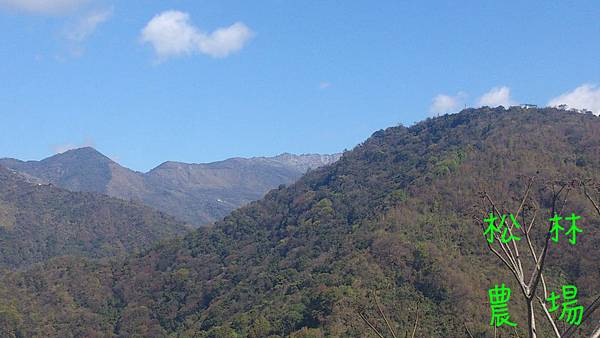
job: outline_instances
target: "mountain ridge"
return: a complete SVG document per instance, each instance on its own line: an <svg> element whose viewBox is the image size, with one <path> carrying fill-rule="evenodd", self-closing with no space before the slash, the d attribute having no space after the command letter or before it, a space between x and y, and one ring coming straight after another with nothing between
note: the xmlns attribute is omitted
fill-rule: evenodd
<svg viewBox="0 0 600 338"><path fill-rule="evenodd" d="M296 163L303 168L305 167L314 169L318 166L329 164L334 162L341 157L341 153L328 154L312 153L307 153L295 154L287 152L272 156L260 156L244 157L238 156L211 162L186 162L171 160L165 161L146 171L140 171L127 168L117 162L91 146L85 146L71 149L47 157L40 160L25 160L9 157L4 157L0 158L0 164L8 168L23 166L39 165L40 163L57 162L60 158L75 157L86 157L99 160L108 164L116 164L133 172L143 174L148 174L162 166L176 164L194 166L208 166L231 161L247 161L262 160L288 164ZM311 162L316 162L314 167L310 166Z"/></svg>
<svg viewBox="0 0 600 338"><path fill-rule="evenodd" d="M92 147L83 147L55 155L39 161L22 161L10 158L0 159L0 164L24 174L37 183L50 183L72 191L98 192L122 199L138 201L198 226L206 224L223 217L232 210L262 196L269 190L283 184L289 184L298 178L309 169L332 163L339 158L340 154L328 155L311 154L295 155L286 153L271 157L233 158L211 163L190 163L167 161L146 172L137 172L122 166Z"/></svg>

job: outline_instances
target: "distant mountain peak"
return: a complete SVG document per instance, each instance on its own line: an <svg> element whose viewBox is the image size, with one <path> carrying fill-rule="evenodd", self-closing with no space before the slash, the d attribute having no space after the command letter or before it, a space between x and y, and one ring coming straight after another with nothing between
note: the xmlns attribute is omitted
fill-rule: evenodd
<svg viewBox="0 0 600 338"><path fill-rule="evenodd" d="M69 149L65 151L61 152L62 154L72 152L82 152L97 153L101 153L93 147L91 146L82 146L84 147L80 147Z"/></svg>
<svg viewBox="0 0 600 338"><path fill-rule="evenodd" d="M42 183L51 183L72 191L107 192L109 184L113 178L116 170L121 171L128 171L92 147L82 147L51 156L40 161L29 161L25 162L9 159L0 159L0 164L26 175L36 178Z"/></svg>
<svg viewBox="0 0 600 338"><path fill-rule="evenodd" d="M41 161L49 162L56 160L72 159L97 161L104 162L114 162L114 161L94 148L89 146L81 147L82 148L71 149L61 153L56 154Z"/></svg>

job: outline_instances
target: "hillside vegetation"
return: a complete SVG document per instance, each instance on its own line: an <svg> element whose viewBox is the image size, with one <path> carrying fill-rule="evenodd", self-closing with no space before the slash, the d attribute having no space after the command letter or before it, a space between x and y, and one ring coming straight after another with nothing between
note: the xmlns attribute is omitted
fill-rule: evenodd
<svg viewBox="0 0 600 338"><path fill-rule="evenodd" d="M525 312L511 277L488 251L480 227L472 218L482 214L479 192L484 188L507 207L513 208L525 185L524 176L536 176L539 183L534 193L544 209L548 210L546 180L582 178L600 181L600 117L552 109L497 109L481 108L427 120L408 128L400 126L378 131L331 166L312 171L290 187L273 190L263 199L237 210L211 228L197 230L183 238L163 243L121 262L101 262L62 257L24 272L8 272L1 278L0 313L6 313L3 330L12 334L65 337L166 337L370 337L374 335L357 314L364 313L384 332L384 323L378 319L372 293L376 294L396 331L402 334L412 328L417 302L420 316L417 337L465 337L465 324L476 337L491 337L487 289L504 282L516 293L509 305L519 336L525 336ZM548 282L553 288L568 282L578 285L580 302L587 305L600 289L600 220L584 197L574 190L566 207L582 216L584 231L575 247L563 241L552 248L548 262ZM548 336L549 328L542 322L540 336ZM512 335L512 330L501 329L502 336ZM590 326L583 325L580 333L590 332Z"/></svg>
<svg viewBox="0 0 600 338"><path fill-rule="evenodd" d="M156 241L185 234L188 230L184 224L162 213L144 206L93 193L76 193L44 184L30 183L20 175L0 166L0 267L16 268L44 261L56 256L71 255L98 258L112 256L120 256L147 248Z"/></svg>

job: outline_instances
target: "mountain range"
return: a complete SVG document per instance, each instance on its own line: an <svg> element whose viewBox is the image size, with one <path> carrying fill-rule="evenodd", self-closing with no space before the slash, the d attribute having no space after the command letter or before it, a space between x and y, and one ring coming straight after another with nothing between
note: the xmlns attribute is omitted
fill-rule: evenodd
<svg viewBox="0 0 600 338"><path fill-rule="evenodd" d="M557 182L570 182L568 199L563 210L581 215L582 232L575 246L565 240L551 244L545 269L545 281L551 290L559 290L561 285L576 284L578 303L587 307L600 291L600 217L590 202L572 181L600 182L600 117L557 109L483 108L427 119L410 127L398 126L379 131L332 164L310 171L293 184L272 189L264 198L241 207L213 225L196 229L184 236L160 242L150 248L119 259L98 260L74 255L54 258L25 269L0 272L0 333L10 337L200 337L204 338L267 337L382 337L373 333L395 331L398 336L449 337L472 337L527 336L527 309L511 274L489 250L478 219L485 213L481 190L488 192L503 209L515 210L531 178L536 177L531 193L534 203L523 205L529 218L537 206L541 217L551 217L552 195ZM512 320L518 327L490 327L489 289L501 283L514 290L508 306ZM576 330L576 336L588 336L600 319L600 312ZM538 325L538 337L552 337L552 328L543 319ZM543 229L531 240L537 245L547 236ZM591 196L597 200L600 190L591 189ZM544 312L537 306L536 318L543 318Z"/></svg>
<svg viewBox="0 0 600 338"><path fill-rule="evenodd" d="M327 155L308 154L304 155L283 154L273 157L233 158L218 162L202 164L190 164L178 162L166 162L145 173L134 171L120 165L91 147L85 147L67 151L39 161L24 161L8 158L0 159L0 165L19 172L35 183L49 183L71 191L82 192L96 192L123 199L137 201L167 213L196 226L204 225L223 217L233 210L251 201L261 198L266 192L283 184L291 184L308 170L333 163L339 158L341 154Z"/></svg>

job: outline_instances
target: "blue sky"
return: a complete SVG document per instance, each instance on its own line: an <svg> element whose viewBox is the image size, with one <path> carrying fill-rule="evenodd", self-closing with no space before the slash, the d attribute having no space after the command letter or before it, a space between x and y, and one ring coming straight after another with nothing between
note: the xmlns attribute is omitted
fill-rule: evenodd
<svg viewBox="0 0 600 338"><path fill-rule="evenodd" d="M93 0L0 0L0 119L0 157L39 159L72 147L91 145L127 166L144 172L164 161L207 162L235 156L275 155L282 152L305 153L330 153L350 149L377 130L402 123L408 125L438 113L453 112L466 106L532 103L541 105L559 103L600 112L600 3L594 1L303 1L153 0L123 1Z"/></svg>

